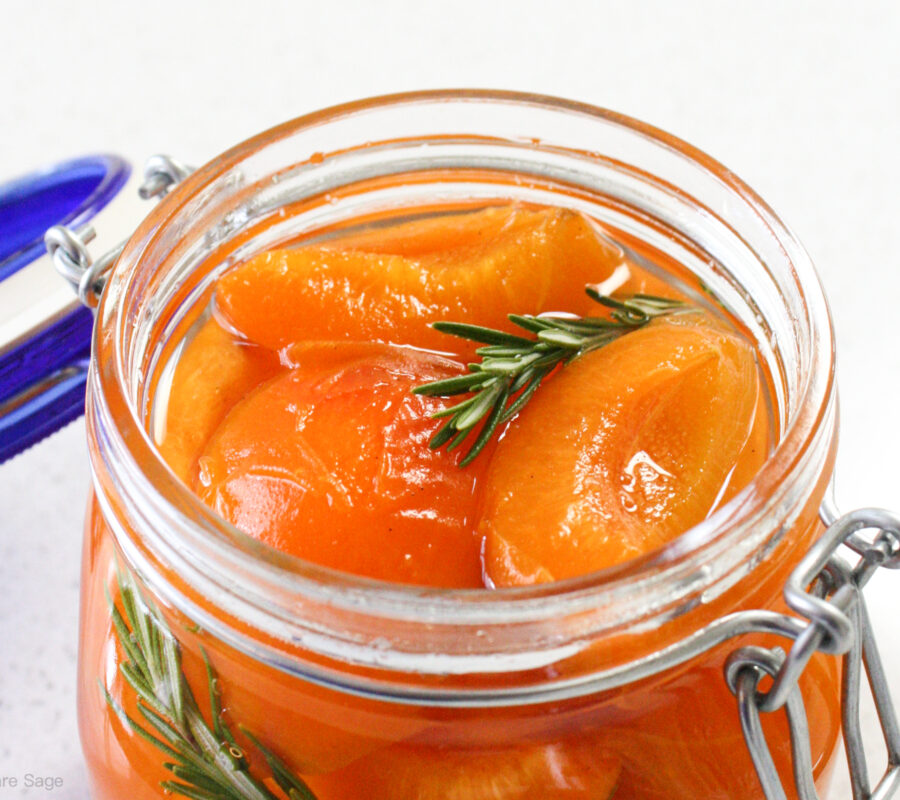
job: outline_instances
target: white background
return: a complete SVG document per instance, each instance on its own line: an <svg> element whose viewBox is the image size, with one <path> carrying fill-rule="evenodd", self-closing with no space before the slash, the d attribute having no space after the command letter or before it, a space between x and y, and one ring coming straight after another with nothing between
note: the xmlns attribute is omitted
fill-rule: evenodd
<svg viewBox="0 0 900 800"><path fill-rule="evenodd" d="M819 267L836 319L843 421L837 492L843 508L867 503L900 507L898 390L900 371L900 3L775 2L508 2L275 2L31 3L0 0L0 180L51 161L95 151L119 152L139 164L149 153L168 152L196 165L255 132L310 110L363 96L411 89L462 86L527 90L565 96L608 107L654 123L705 149L754 186L794 228ZM81 517L89 479L81 421L0 469L0 776L31 773L63 777L64 786L52 793L32 791L29 795L87 800L74 717L74 680ZM900 574L877 580L872 593L892 686L900 696L900 642L896 611L900 597ZM18 791L0 788L0 798L17 797ZM832 796L850 798L844 784Z"/></svg>

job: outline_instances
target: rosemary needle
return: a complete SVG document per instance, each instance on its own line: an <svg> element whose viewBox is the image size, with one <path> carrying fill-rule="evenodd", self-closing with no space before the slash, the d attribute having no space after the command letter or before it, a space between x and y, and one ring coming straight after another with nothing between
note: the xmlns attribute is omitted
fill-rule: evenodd
<svg viewBox="0 0 900 800"><path fill-rule="evenodd" d="M466 466L482 451L499 426L521 411L547 376L558 366L567 364L578 358L646 325L654 318L690 310L689 306L679 301L650 295L638 294L619 300L602 294L589 286L585 291L596 302L612 310L609 317L575 317L555 315L509 315L509 320L534 338L469 324L441 321L433 324L433 328L444 333L484 345L475 351L481 361L468 364L469 374L421 385L413 389L414 394L438 397L449 397L465 394L471 395L455 405L434 413L433 417L447 419L428 444L433 450L444 446L451 451L460 446L483 420L483 425L459 466Z"/></svg>
<svg viewBox="0 0 900 800"><path fill-rule="evenodd" d="M156 747L169 759L163 765L175 778L161 783L164 791L196 800L282 800L249 772L247 759L224 720L220 704L215 672L204 651L212 728L206 721L182 670L180 648L159 610L141 594L134 578L128 571L118 569L117 581L121 610L107 594L114 631L124 657L119 664L120 673L136 694L136 708L143 721L130 717L101 684L105 699L124 723L139 736ZM316 800L315 795L272 751L262 745L253 735L241 728L245 735L263 756L275 781L289 800Z"/></svg>

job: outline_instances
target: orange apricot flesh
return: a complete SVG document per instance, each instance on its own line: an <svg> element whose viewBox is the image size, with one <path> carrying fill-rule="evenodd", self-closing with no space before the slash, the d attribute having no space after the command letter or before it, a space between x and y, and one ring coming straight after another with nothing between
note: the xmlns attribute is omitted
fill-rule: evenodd
<svg viewBox="0 0 900 800"><path fill-rule="evenodd" d="M659 320L573 362L542 388L509 427L501 446L497 448L484 486L484 508L478 528L484 537L485 574L494 586L519 585L563 579L608 567L652 551L707 517L739 460L745 458L758 468L767 455L753 434L761 392L751 345L698 313Z"/></svg>
<svg viewBox="0 0 900 800"><path fill-rule="evenodd" d="M326 566L377 579L434 586L482 586L474 518L480 469L460 470L458 453L429 450L428 442L442 422L430 418L431 413L447 405L447 400L416 397L410 391L415 385L460 374L462 367L449 359L385 346L375 346L377 353L352 351L347 361L323 365L314 361L272 379L235 406L219 427L200 458L196 490L201 499L242 530L277 549Z"/></svg>
<svg viewBox="0 0 900 800"><path fill-rule="evenodd" d="M614 795L621 772L621 761L599 749L595 741L586 739L576 742L571 741L546 744L523 744L517 747L469 750L449 748L422 747L404 743L380 750L313 784L323 798L330 800L356 800L363 797L389 798L393 800L607 800Z"/></svg>
<svg viewBox="0 0 900 800"><path fill-rule="evenodd" d="M428 327L436 320L459 320L505 330L515 329L506 317L511 312L527 314L553 310L585 314L592 304L584 295L584 285L604 281L623 260L622 252L580 214L556 208L538 211L511 207L486 210L436 222L425 220L335 243L266 252L222 276L217 286L216 307L225 322L250 341L277 350L300 341L337 340L392 342L441 351L460 343ZM463 348L467 356L475 348Z"/></svg>
<svg viewBox="0 0 900 800"><path fill-rule="evenodd" d="M226 414L245 394L279 370L278 360L272 352L259 347L239 343L213 319L205 321L180 355L168 396L165 414L165 425L158 443L161 455L181 479L190 482L195 471L197 458L207 441Z"/></svg>
<svg viewBox="0 0 900 800"><path fill-rule="evenodd" d="M533 225L537 214L546 214L548 210L536 212L510 206L496 206L477 211L464 211L453 214L441 214L372 228L334 239L328 244L336 249L404 256L411 258L425 257L448 258L450 253L466 248L473 252L502 236L514 236Z"/></svg>

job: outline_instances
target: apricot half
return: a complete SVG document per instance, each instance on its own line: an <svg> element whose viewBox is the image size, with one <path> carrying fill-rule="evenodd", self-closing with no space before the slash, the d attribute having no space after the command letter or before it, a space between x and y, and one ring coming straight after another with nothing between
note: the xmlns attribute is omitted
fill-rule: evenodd
<svg viewBox="0 0 900 800"><path fill-rule="evenodd" d="M741 472L749 476L767 456L754 432L760 391L754 352L747 342L698 313L659 320L573 362L539 390L510 427L495 454L485 484L484 511L478 527L484 538L485 575L496 587L561 579L601 569L651 551L702 520L715 506L737 462L747 461Z"/></svg>
<svg viewBox="0 0 900 800"><path fill-rule="evenodd" d="M512 331L507 315L559 311L583 313L593 304L584 296L584 285L603 281L623 259L621 249L607 241L584 216L561 208L537 211L508 207L406 224L328 244L265 252L222 276L216 290L216 307L227 323L251 341L275 350L303 340L343 340L393 342L442 351L460 343L431 329L427 323L450 319Z"/></svg>
<svg viewBox="0 0 900 800"><path fill-rule="evenodd" d="M213 319L204 322L181 354L173 377L165 411L165 424L160 432L158 444L162 456L179 477L188 482L192 481L198 455L220 422L237 402L260 383L276 374L279 369L278 359L271 352L260 347L238 342Z"/></svg>
<svg viewBox="0 0 900 800"><path fill-rule="evenodd" d="M458 468L459 453L429 450L428 442L441 423L429 416L450 401L416 397L410 390L418 384L459 374L463 368L448 359L375 344L363 350L350 348L351 357L342 363L313 360L270 381L235 406L212 437L199 461L196 491L205 502L245 532L282 551L330 567L377 579L436 586L481 586L479 542L474 532L478 471Z"/></svg>

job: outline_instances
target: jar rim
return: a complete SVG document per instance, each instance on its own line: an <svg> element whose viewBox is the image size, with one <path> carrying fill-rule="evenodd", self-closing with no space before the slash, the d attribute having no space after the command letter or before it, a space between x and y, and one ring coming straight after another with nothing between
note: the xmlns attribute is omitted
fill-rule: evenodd
<svg viewBox="0 0 900 800"><path fill-rule="evenodd" d="M214 580L232 580L237 573L300 596L314 596L325 604L398 618L472 625L546 619L595 607L599 601L639 595L646 579L661 580L669 566L684 562L718 539L741 523L771 506L771 488L793 481L811 441L834 413L833 326L824 293L809 256L777 215L750 187L712 157L667 132L621 114L574 101L520 92L460 89L391 94L338 105L295 118L244 141L210 161L178 186L148 215L128 241L99 306L93 353L90 408L108 420L103 426L104 446L130 475L142 475L144 496L165 507L168 521L176 520L208 554L221 558ZM148 244L182 211L188 201L249 155L301 131L373 109L448 102L514 104L591 118L620 128L625 134L644 138L676 154L729 187L771 231L788 257L803 295L809 330L809 363L796 407L768 461L747 487L703 521L652 553L601 571L548 584L507 589L439 589L382 582L337 571L282 554L246 536L206 507L171 471L156 450L132 396L125 334L131 322L120 299L129 289Z"/></svg>

